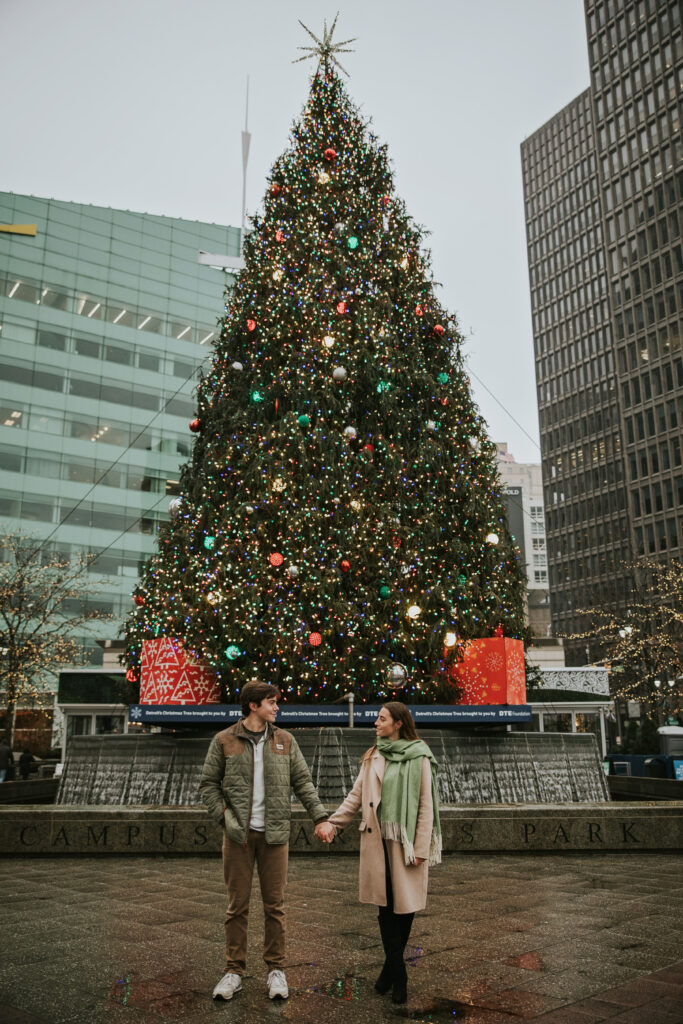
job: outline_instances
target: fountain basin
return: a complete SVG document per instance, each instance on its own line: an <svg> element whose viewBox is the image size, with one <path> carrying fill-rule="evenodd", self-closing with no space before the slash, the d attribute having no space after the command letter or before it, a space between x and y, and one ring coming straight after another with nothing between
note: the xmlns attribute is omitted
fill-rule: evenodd
<svg viewBox="0 0 683 1024"><path fill-rule="evenodd" d="M492 733L471 730L433 729L422 732L439 765L438 786L441 804L540 804L609 801L609 793L595 738L592 734ZM115 805L199 805L199 779L211 735L188 737L175 733L78 737L71 740L57 798L57 804ZM339 803L350 790L357 775L361 756L374 743L374 731L366 728L326 728L295 728L290 730L296 737L323 803Z"/></svg>

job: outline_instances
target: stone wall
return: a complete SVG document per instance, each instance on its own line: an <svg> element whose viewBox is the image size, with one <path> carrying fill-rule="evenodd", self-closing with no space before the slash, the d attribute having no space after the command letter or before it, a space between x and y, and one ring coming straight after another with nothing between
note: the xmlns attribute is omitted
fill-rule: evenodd
<svg viewBox="0 0 683 1024"><path fill-rule="evenodd" d="M496 851L564 851L671 850L683 848L683 801L665 803L609 803L550 805L500 805L443 807L441 815L445 851L465 852ZM193 807L88 807L0 806L0 854L98 855L115 854L219 854L222 828L210 820L204 809ZM328 848L313 838L313 826L302 808L294 805L290 847L292 852L321 854L357 852L360 834L354 822Z"/></svg>

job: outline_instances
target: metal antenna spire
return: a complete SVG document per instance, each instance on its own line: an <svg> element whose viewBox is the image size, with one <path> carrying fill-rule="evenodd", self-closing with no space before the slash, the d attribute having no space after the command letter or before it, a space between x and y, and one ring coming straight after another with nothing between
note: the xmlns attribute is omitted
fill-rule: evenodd
<svg viewBox="0 0 683 1024"><path fill-rule="evenodd" d="M339 13L338 11L328 32L326 19L324 23L323 38L319 39L304 23L299 20L301 26L315 42L316 46L297 47L297 49L305 51L305 55L293 61L295 63L310 59L317 59L324 63L325 71L329 71L329 64L332 63L339 67L341 71L349 77L348 73L336 58L335 53L346 53L355 51L347 48L349 43L356 41L357 37L336 43L331 42L334 33Z"/></svg>
<svg viewBox="0 0 683 1024"><path fill-rule="evenodd" d="M246 228L246 190L247 168L250 144L251 134L248 130L249 79L247 75L245 114L245 126L242 132L242 151L243 173L242 208L240 252L244 243Z"/></svg>

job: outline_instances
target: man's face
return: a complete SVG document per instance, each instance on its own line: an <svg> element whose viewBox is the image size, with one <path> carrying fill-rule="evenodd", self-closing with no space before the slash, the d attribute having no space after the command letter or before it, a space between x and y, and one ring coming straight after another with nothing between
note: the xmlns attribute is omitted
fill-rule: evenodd
<svg viewBox="0 0 683 1024"><path fill-rule="evenodd" d="M251 712L259 718L264 723L274 723L278 712L278 701L276 697L269 697L262 700L258 706L254 701L250 703Z"/></svg>

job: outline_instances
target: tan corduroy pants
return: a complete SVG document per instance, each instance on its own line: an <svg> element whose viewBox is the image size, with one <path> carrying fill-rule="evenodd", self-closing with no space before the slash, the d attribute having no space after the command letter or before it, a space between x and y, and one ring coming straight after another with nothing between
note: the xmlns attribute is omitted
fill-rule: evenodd
<svg viewBox="0 0 683 1024"><path fill-rule="evenodd" d="M284 896L288 865L288 844L266 844L264 832L249 830L246 844L233 842L226 834L223 839L223 868L228 897L228 905L225 923L226 945L226 970L243 976L246 966L248 916L254 866L256 862L264 908L265 926L263 957L269 970L283 968L285 955L285 923Z"/></svg>

